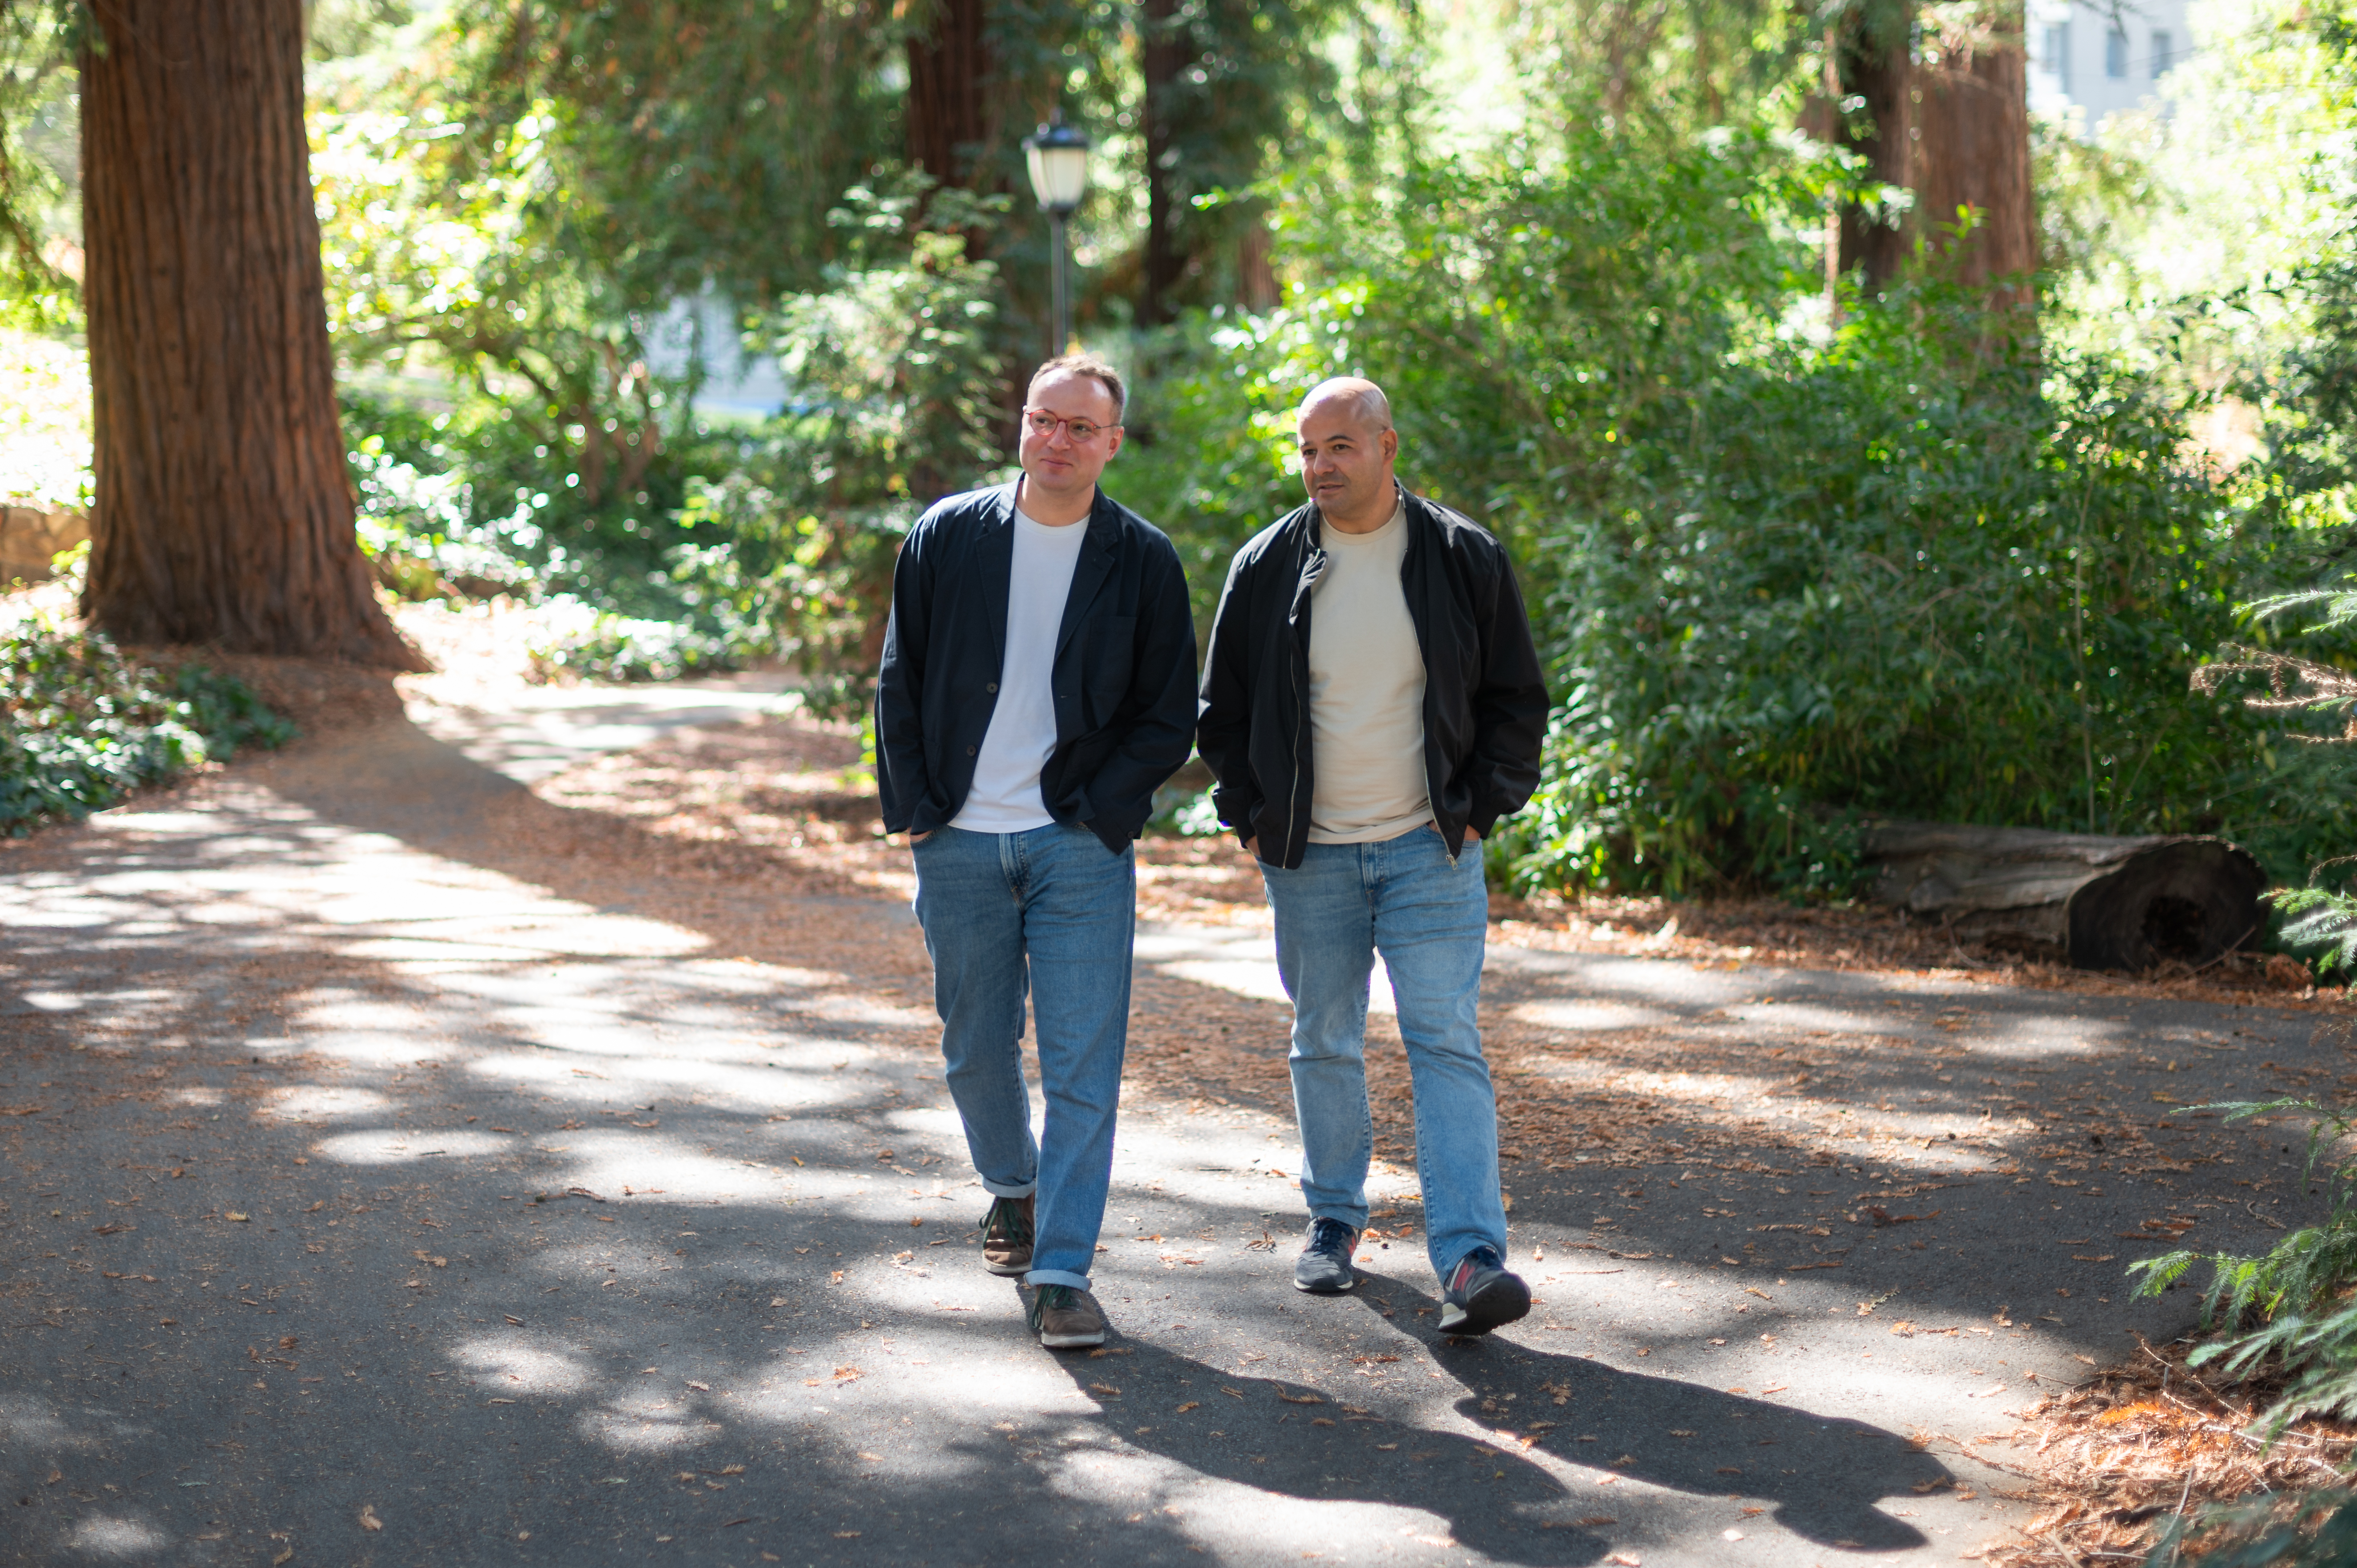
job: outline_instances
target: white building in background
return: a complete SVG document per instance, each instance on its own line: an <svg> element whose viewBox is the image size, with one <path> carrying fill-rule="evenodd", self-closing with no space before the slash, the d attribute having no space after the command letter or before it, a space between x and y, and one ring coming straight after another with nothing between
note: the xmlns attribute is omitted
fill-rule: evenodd
<svg viewBox="0 0 2357 1568"><path fill-rule="evenodd" d="M2164 77L2190 56L2192 46L2188 0L2030 0L2027 16L2029 51L2029 103L2033 113L2076 110L2081 136L2092 136L2109 114L2139 107L2164 91Z"/></svg>
<svg viewBox="0 0 2357 1568"><path fill-rule="evenodd" d="M694 400L694 409L709 417L755 423L779 413L791 393L774 355L749 353L742 344L734 311L724 298L709 289L692 299L675 299L642 330L648 364L659 377L684 376L700 347L705 380Z"/></svg>

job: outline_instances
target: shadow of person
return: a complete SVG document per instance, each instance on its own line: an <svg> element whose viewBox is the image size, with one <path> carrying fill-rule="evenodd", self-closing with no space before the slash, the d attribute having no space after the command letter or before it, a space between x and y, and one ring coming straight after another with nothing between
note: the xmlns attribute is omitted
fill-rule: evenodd
<svg viewBox="0 0 2357 1568"><path fill-rule="evenodd" d="M1599 1537L1550 1513L1567 1513L1572 1499L1558 1481L1522 1455L1512 1441L1498 1444L1385 1420L1314 1385L1231 1373L1142 1340L1123 1337L1098 1352L1056 1352L1058 1363L1082 1395L1097 1402L1109 1431L1129 1447L1161 1455L1203 1476L1302 1500L1370 1503L1432 1513L1447 1520L1454 1541L1500 1561L1553 1565L1594 1563L1609 1547Z"/></svg>
<svg viewBox="0 0 2357 1568"><path fill-rule="evenodd" d="M1927 1544L1926 1536L1876 1507L1882 1498L1921 1496L1954 1482L1945 1466L1900 1435L1854 1419L1831 1418L1677 1379L1624 1371L1584 1357L1549 1354L1507 1339L1444 1337L1434 1329L1439 1301L1402 1282L1362 1273L1355 1298L1430 1348L1431 1361L1468 1391L1456 1406L1468 1419L1498 1432L1500 1449L1529 1442L1574 1465L1690 1494L1753 1500L1770 1509L1776 1522L1816 1544L1849 1550L1896 1551Z"/></svg>

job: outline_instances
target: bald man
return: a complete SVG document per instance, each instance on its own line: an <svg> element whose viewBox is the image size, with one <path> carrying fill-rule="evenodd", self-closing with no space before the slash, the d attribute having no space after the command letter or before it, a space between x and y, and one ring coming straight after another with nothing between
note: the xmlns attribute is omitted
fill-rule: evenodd
<svg viewBox="0 0 2357 1568"><path fill-rule="evenodd" d="M1399 443L1386 396L1372 381L1348 377L1316 387L1297 414L1307 503L1253 538L1234 558L1215 619L1201 691L1197 747L1216 776L1215 805L1259 863L1275 918L1279 972L1295 1010L1290 1063L1302 1148L1300 1183L1311 1219L1294 1280L1305 1293L1340 1294L1358 1283L1351 1258L1365 1223L1372 1131L1362 1059L1372 959L1383 954L1410 1065L1427 1254L1442 1285L1441 1330L1480 1336L1528 1312L1528 1287L1504 1266L1507 1239L1498 1169L1495 1098L1476 1022L1488 909L1479 840L1526 802L1534 787L1549 702L1510 559L1496 539L1464 516L1402 489L1394 476Z"/></svg>

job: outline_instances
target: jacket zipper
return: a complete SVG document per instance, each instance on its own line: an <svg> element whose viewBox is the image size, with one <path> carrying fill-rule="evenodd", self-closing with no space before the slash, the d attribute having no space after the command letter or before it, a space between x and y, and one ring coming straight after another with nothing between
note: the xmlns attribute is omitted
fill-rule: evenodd
<svg viewBox="0 0 2357 1568"><path fill-rule="evenodd" d="M1434 785L1431 754L1433 744L1431 734L1430 655L1426 644L1425 627L1416 615L1417 604L1408 589L1407 575L1415 536L1411 526L1409 549L1403 556L1401 574L1402 590L1417 639L1419 656L1426 669L1424 721L1424 754L1420 760L1426 781L1428 803L1433 812L1432 825L1447 847L1447 832L1439 822L1438 793ZM1450 869L1456 869L1462 848L1448 855Z"/></svg>
<svg viewBox="0 0 2357 1568"><path fill-rule="evenodd" d="M1294 776L1288 797L1288 818L1285 843L1280 856L1290 856L1295 847L1294 834L1303 791L1302 736L1309 704L1305 674L1308 656L1306 639L1297 639L1297 660L1288 660L1289 674L1294 677L1297 703L1296 725L1291 747ZM1311 554L1305 560L1301 575L1308 580L1296 588L1300 607L1306 611L1308 595L1323 574L1323 549L1313 543ZM1286 863L1282 857L1277 864L1281 866Z"/></svg>

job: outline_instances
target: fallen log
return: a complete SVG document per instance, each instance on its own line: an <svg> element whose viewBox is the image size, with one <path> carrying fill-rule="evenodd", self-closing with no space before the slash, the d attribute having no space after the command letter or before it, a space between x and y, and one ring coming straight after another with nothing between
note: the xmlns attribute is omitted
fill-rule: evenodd
<svg viewBox="0 0 2357 1568"><path fill-rule="evenodd" d="M1939 919L1961 935L2061 952L2074 968L2141 972L2170 959L2201 966L2235 949L2255 946L2265 921L2258 899L2268 885L2266 873L2249 853L2222 839L2187 835L2122 837L2058 833L2039 830L1885 822L1865 831L1864 857L1878 872L1870 895L1878 901Z"/></svg>

